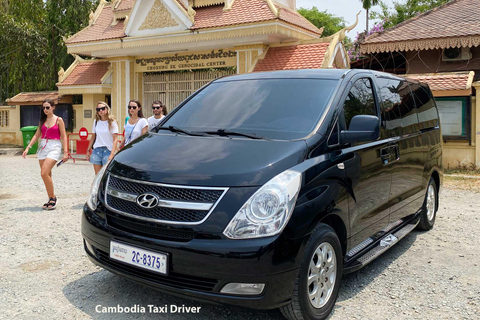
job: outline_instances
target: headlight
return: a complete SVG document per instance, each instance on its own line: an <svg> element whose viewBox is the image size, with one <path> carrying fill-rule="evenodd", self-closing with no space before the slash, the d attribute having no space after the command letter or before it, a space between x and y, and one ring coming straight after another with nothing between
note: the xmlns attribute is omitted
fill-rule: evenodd
<svg viewBox="0 0 480 320"><path fill-rule="evenodd" d="M97 204L99 187L101 181L106 169L107 165L106 163L96 175L92 183L89 196L87 202L88 207L92 210L94 210L97 208Z"/></svg>
<svg viewBox="0 0 480 320"><path fill-rule="evenodd" d="M271 236L275 235L281 232L289 220L293 210L301 185L301 173L293 170L286 170L269 181L256 192L250 198L237 213L223 232L226 237L233 239L238 239L257 238Z"/></svg>

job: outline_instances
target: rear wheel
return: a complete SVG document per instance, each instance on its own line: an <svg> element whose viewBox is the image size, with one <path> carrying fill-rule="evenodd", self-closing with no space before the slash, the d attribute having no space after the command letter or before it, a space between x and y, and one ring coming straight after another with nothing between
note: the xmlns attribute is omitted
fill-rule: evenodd
<svg viewBox="0 0 480 320"><path fill-rule="evenodd" d="M417 229L427 231L432 229L434 225L436 217L436 213L438 208L438 202L437 204L438 196L438 190L434 179L430 178L429 184L427 188L422 212L419 224L417 225Z"/></svg>
<svg viewBox="0 0 480 320"><path fill-rule="evenodd" d="M296 281L292 298L290 304L281 308L281 312L287 319L294 320L313 319L317 320L326 319L329 315L333 308L338 295L343 266L343 259L341 247L338 237L332 228L324 224L319 224L314 231L312 236L307 245L303 262L300 268L298 276Z"/></svg>

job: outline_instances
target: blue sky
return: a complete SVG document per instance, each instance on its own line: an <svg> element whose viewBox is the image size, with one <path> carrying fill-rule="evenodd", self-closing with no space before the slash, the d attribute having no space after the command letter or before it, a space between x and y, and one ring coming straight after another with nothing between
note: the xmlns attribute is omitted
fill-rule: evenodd
<svg viewBox="0 0 480 320"><path fill-rule="evenodd" d="M308 9L314 6L318 8L321 11L325 11L339 17L343 17L347 23L348 26L354 24L356 14L360 11L362 11L359 17L359 22L356 28L346 35L353 40L358 32L362 32L365 28L365 11L362 7L362 2L359 0L296 0L296 4L297 8L303 7ZM393 7L393 0L381 0L391 8ZM370 10L376 11L380 10L380 6L375 6ZM369 28L374 24L369 21ZM397 2L403 3L405 1L397 0Z"/></svg>

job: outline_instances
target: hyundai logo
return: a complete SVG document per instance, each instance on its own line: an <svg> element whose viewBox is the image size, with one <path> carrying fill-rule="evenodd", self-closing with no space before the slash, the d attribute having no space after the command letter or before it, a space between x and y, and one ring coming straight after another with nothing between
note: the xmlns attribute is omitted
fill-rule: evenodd
<svg viewBox="0 0 480 320"><path fill-rule="evenodd" d="M157 195L150 193L146 193L139 195L136 200L137 204L142 207L145 208L150 209L156 207L159 203L159 198Z"/></svg>

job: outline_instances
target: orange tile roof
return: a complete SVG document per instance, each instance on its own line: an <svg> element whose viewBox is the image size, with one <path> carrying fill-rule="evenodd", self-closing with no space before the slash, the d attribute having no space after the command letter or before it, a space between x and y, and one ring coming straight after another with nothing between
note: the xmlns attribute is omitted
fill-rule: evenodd
<svg viewBox="0 0 480 320"><path fill-rule="evenodd" d="M361 45L361 49L363 53L420 50L467 46L468 47L480 45L480 2L477 0L454 0L434 9L419 15L382 32L368 37Z"/></svg>
<svg viewBox="0 0 480 320"><path fill-rule="evenodd" d="M196 29L216 27L264 21L277 19L268 6L267 2L260 0L235 0L231 9L227 11L223 11L224 5L219 5L196 8L195 23L190 29Z"/></svg>
<svg viewBox="0 0 480 320"><path fill-rule="evenodd" d="M301 27L305 29L313 32L318 34L319 36L321 35L321 31L309 21L307 19L297 12L289 9L283 8L279 8L279 19Z"/></svg>
<svg viewBox="0 0 480 320"><path fill-rule="evenodd" d="M195 22L191 29L194 30L206 28L220 27L266 21L277 20L277 18L264 0L235 0L230 10L224 11L224 5L218 5L196 8ZM127 37L124 33L124 20L120 20L116 25L112 26L111 24L114 18L111 5L106 5L93 25L85 28L67 40L67 44L113 39ZM316 34L321 35L321 31L297 12L281 7L276 6L279 10L279 16L278 20L286 22L300 27ZM134 0L123 0L115 11L125 10L134 5ZM182 6L183 2L179 2Z"/></svg>
<svg viewBox="0 0 480 320"><path fill-rule="evenodd" d="M403 76L428 84L432 91L453 90L466 90L470 89L473 79L473 72L459 72L457 73L449 73L427 74L428 75L420 74L408 74Z"/></svg>
<svg viewBox="0 0 480 320"><path fill-rule="evenodd" d="M128 10L132 9L134 5L136 0L122 0L116 9L113 10L116 11L121 11Z"/></svg>
<svg viewBox="0 0 480 320"><path fill-rule="evenodd" d="M320 68L323 62L329 43L315 43L313 44L304 44L292 46L278 47L269 48L269 49L264 59L258 61L258 62L254 69L255 72L260 71L287 70L289 69Z"/></svg>
<svg viewBox="0 0 480 320"><path fill-rule="evenodd" d="M269 7L266 1L262 0L235 0L231 9L227 11L223 11L224 5L220 5L196 8L195 23L191 29L197 29L217 27L265 21L278 19ZM279 20L293 24L320 35L321 31L297 12L281 7L276 6L279 10Z"/></svg>
<svg viewBox="0 0 480 320"><path fill-rule="evenodd" d="M85 28L66 40L65 43L68 44L84 42L91 41L95 41L119 38L125 37L124 28L124 20L120 20L116 25L111 25L114 18L112 10L111 5L106 5L101 12L94 24Z"/></svg>
<svg viewBox="0 0 480 320"><path fill-rule="evenodd" d="M93 61L91 62L85 62L78 64L75 68L62 82L57 84L57 86L65 86L88 85L96 85L101 84L101 79L106 73L111 62L105 61Z"/></svg>
<svg viewBox="0 0 480 320"><path fill-rule="evenodd" d="M41 103L42 102L46 99L50 99L56 101L61 98L61 97L58 92L59 91L47 91L43 92L24 92L20 93L13 97L9 99L6 100L9 105L25 103L37 102Z"/></svg>

